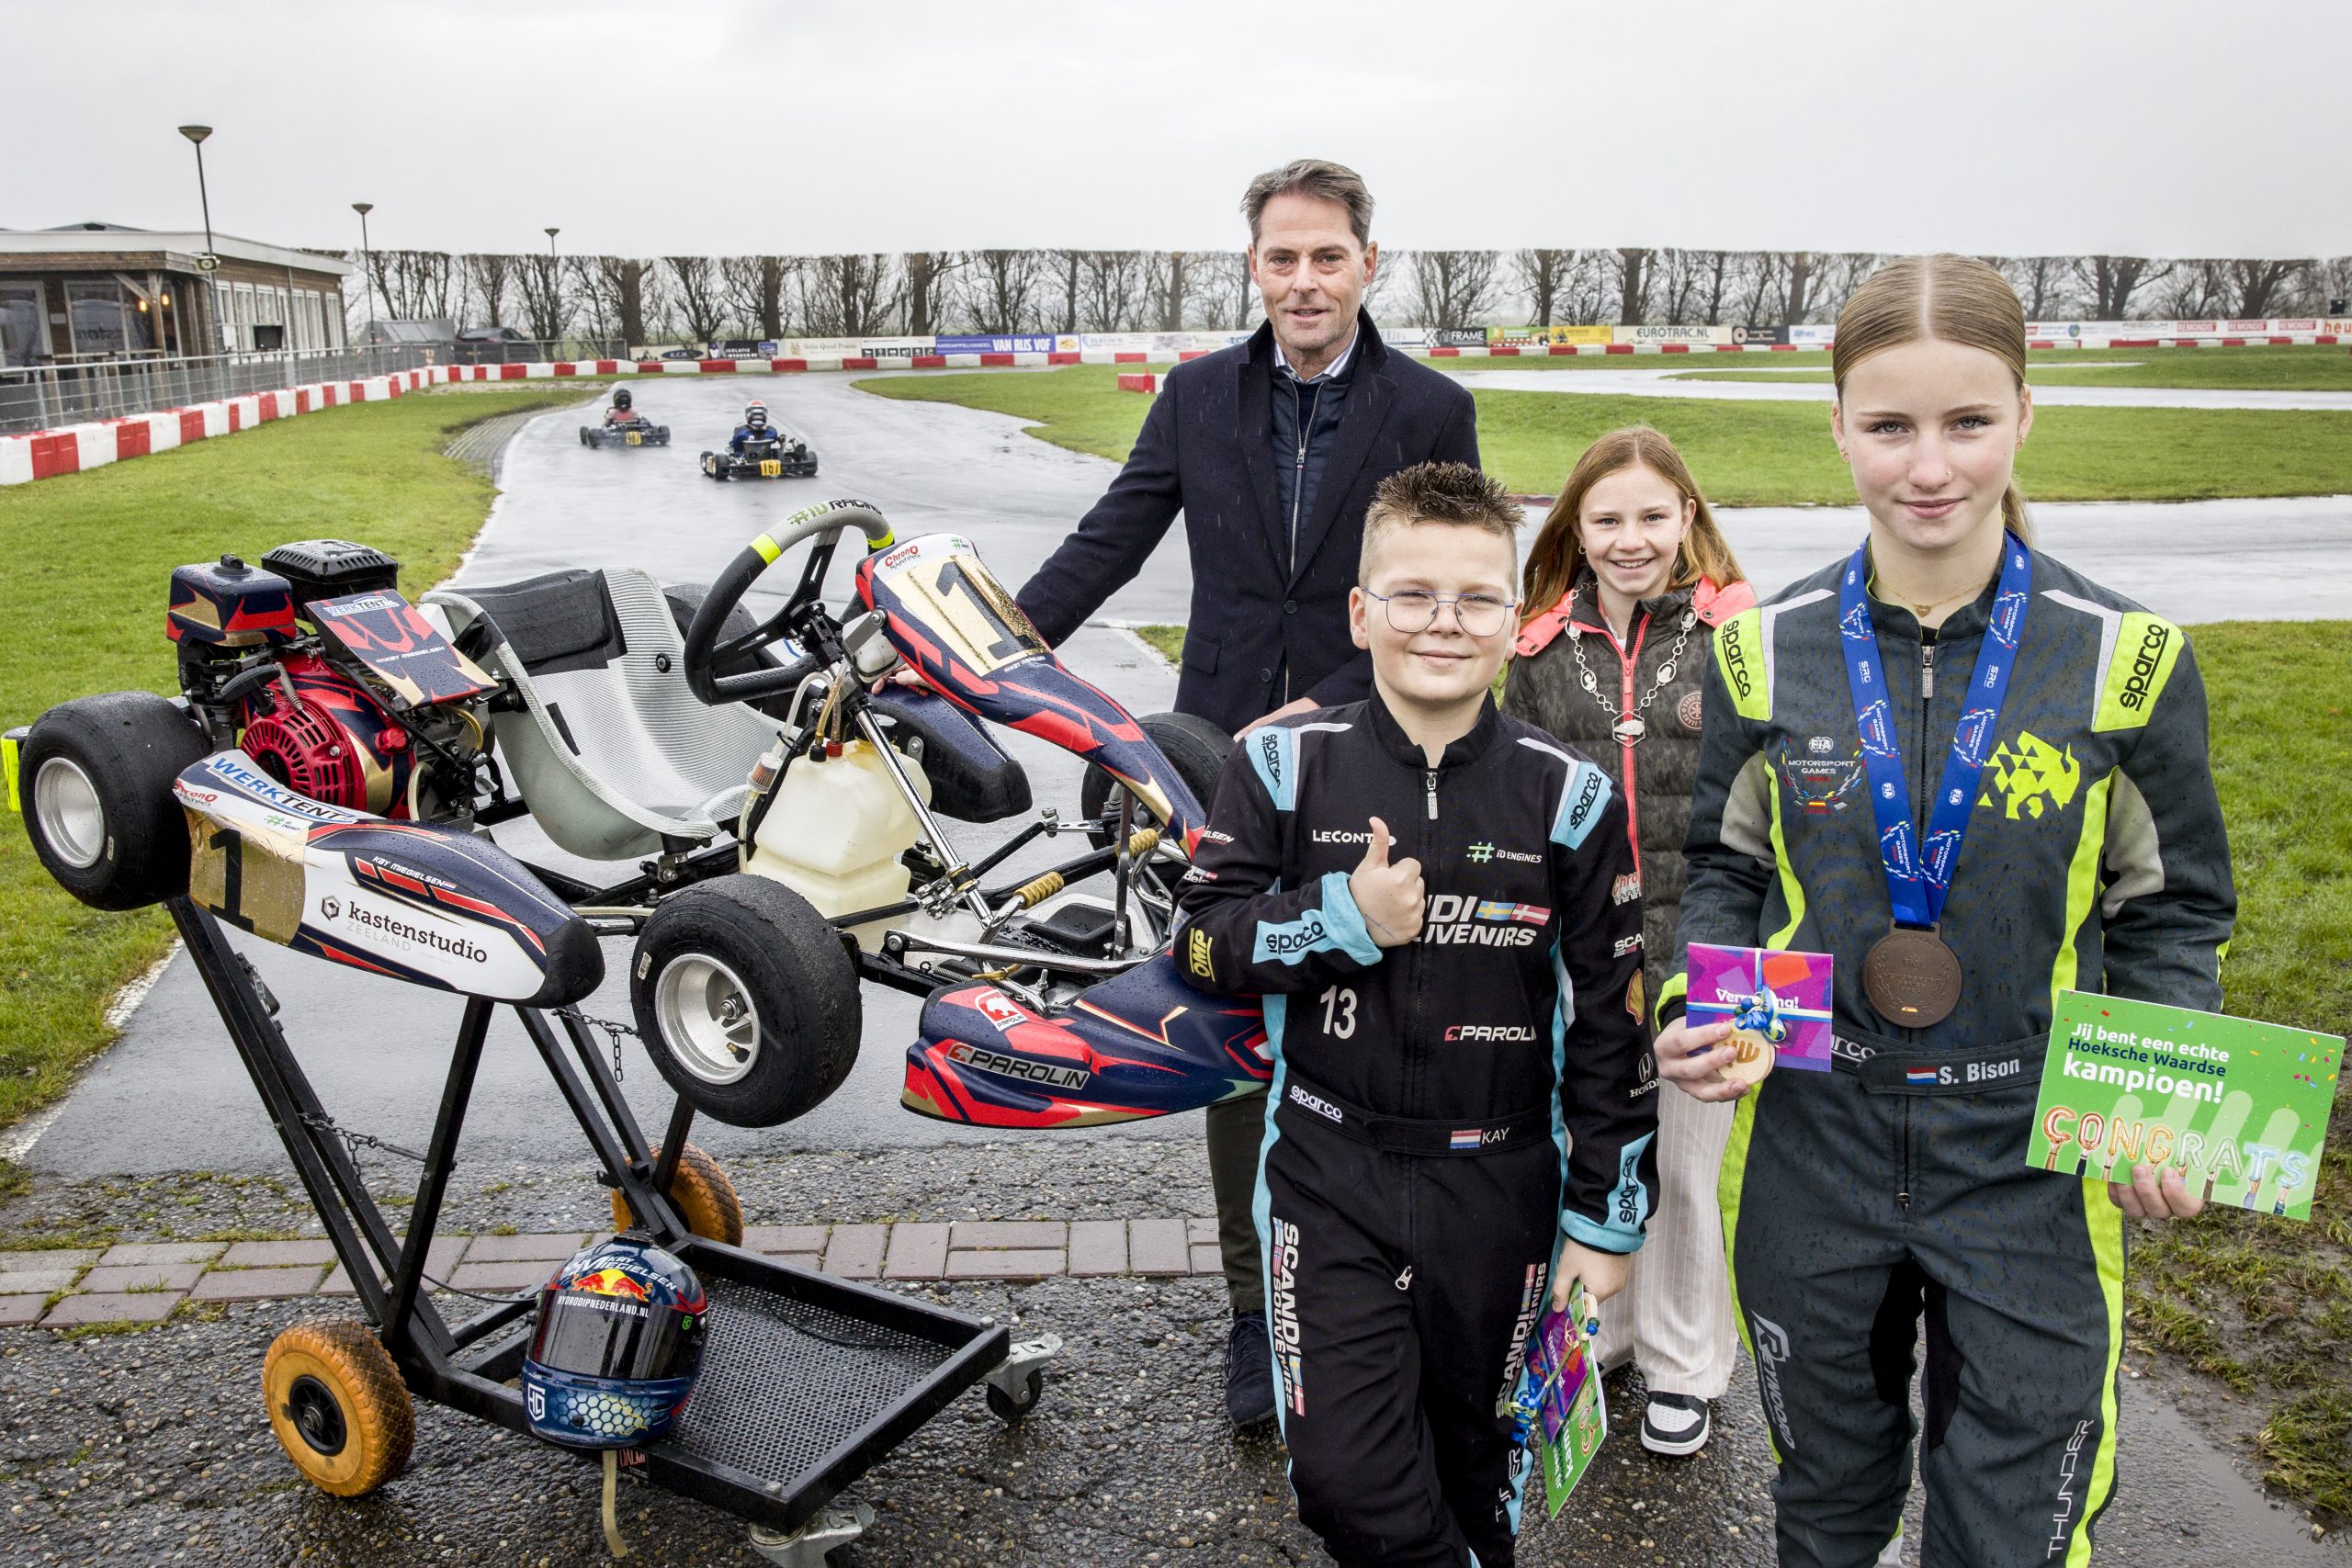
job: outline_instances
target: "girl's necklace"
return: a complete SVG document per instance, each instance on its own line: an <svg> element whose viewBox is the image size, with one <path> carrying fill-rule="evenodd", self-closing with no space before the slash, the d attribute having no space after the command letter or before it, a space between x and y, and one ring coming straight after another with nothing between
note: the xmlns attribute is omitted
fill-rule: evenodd
<svg viewBox="0 0 2352 1568"><path fill-rule="evenodd" d="M1574 620L1575 594L1571 591L1566 628L1577 669L1580 684L1611 723L1611 734L1623 746L1636 746L1646 735L1646 724L1641 714L1651 706L1663 689L1671 683L1690 636L1698 619L1694 609L1687 606L1680 619L1676 638L1649 689L1630 710L1622 711L1600 693L1597 677L1586 660L1580 628Z"/></svg>

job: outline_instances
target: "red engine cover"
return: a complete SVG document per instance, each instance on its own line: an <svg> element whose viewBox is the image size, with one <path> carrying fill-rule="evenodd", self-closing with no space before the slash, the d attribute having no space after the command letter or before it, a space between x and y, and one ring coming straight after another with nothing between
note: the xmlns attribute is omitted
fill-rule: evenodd
<svg viewBox="0 0 2352 1568"><path fill-rule="evenodd" d="M274 682L248 700L241 747L267 773L294 791L327 804L393 818L407 817L407 785L413 760L407 733L387 717L367 690L310 654L287 659L283 665L296 693L290 703L281 683Z"/></svg>

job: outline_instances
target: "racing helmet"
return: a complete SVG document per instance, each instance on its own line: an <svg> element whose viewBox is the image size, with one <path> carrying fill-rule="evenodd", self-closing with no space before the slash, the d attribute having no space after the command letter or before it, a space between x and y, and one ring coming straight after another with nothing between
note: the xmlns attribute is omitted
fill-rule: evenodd
<svg viewBox="0 0 2352 1568"><path fill-rule="evenodd" d="M768 412L763 401L754 400L747 404L744 413L745 423L754 429L764 427L768 421Z"/></svg>
<svg viewBox="0 0 2352 1568"><path fill-rule="evenodd" d="M633 405L633 399L630 388L621 387L613 391L612 407L620 411L629 411Z"/></svg>
<svg viewBox="0 0 2352 1568"><path fill-rule="evenodd" d="M686 1403L698 1370L707 1311L707 1295L694 1271L679 1258L639 1235L627 1234L587 1247L561 1267L539 1292L535 1325L520 1377L530 1429L538 1437L566 1446L594 1449L638 1448L668 1436Z"/></svg>

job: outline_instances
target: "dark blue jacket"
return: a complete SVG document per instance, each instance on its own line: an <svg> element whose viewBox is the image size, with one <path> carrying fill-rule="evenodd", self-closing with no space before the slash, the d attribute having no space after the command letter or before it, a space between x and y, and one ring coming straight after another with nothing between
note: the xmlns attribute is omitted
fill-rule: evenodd
<svg viewBox="0 0 2352 1568"><path fill-rule="evenodd" d="M730 439L729 446L731 451L740 454L749 442L780 440L782 432L772 423L755 431L748 424L739 426Z"/></svg>
<svg viewBox="0 0 2352 1568"><path fill-rule="evenodd" d="M1166 378L1125 465L1104 496L1016 596L1048 643L1060 644L1138 572L1180 512L1184 515L1194 585L1176 707L1233 730L1298 696L1333 706L1371 694L1369 658L1353 647L1348 628L1347 596L1356 579L1363 516L1377 485L1393 472L1431 459L1477 463L1475 406L1462 385L1386 349L1368 316L1360 316L1343 408L1294 553L1272 451L1274 367L1271 325L1262 325L1248 343L1177 367Z"/></svg>

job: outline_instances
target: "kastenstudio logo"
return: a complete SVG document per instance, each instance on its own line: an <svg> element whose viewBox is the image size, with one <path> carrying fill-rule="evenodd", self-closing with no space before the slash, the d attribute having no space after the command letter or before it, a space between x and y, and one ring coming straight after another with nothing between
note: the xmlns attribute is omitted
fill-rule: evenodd
<svg viewBox="0 0 2352 1568"><path fill-rule="evenodd" d="M322 899L320 909L322 918L333 920L340 919L376 936L385 938L404 946L421 946L477 964L488 962L489 953L469 938L421 927L356 903L342 906L332 897Z"/></svg>
<svg viewBox="0 0 2352 1568"><path fill-rule="evenodd" d="M322 917L330 921L339 918L341 907L337 899L330 896L322 899L320 908Z"/></svg>

